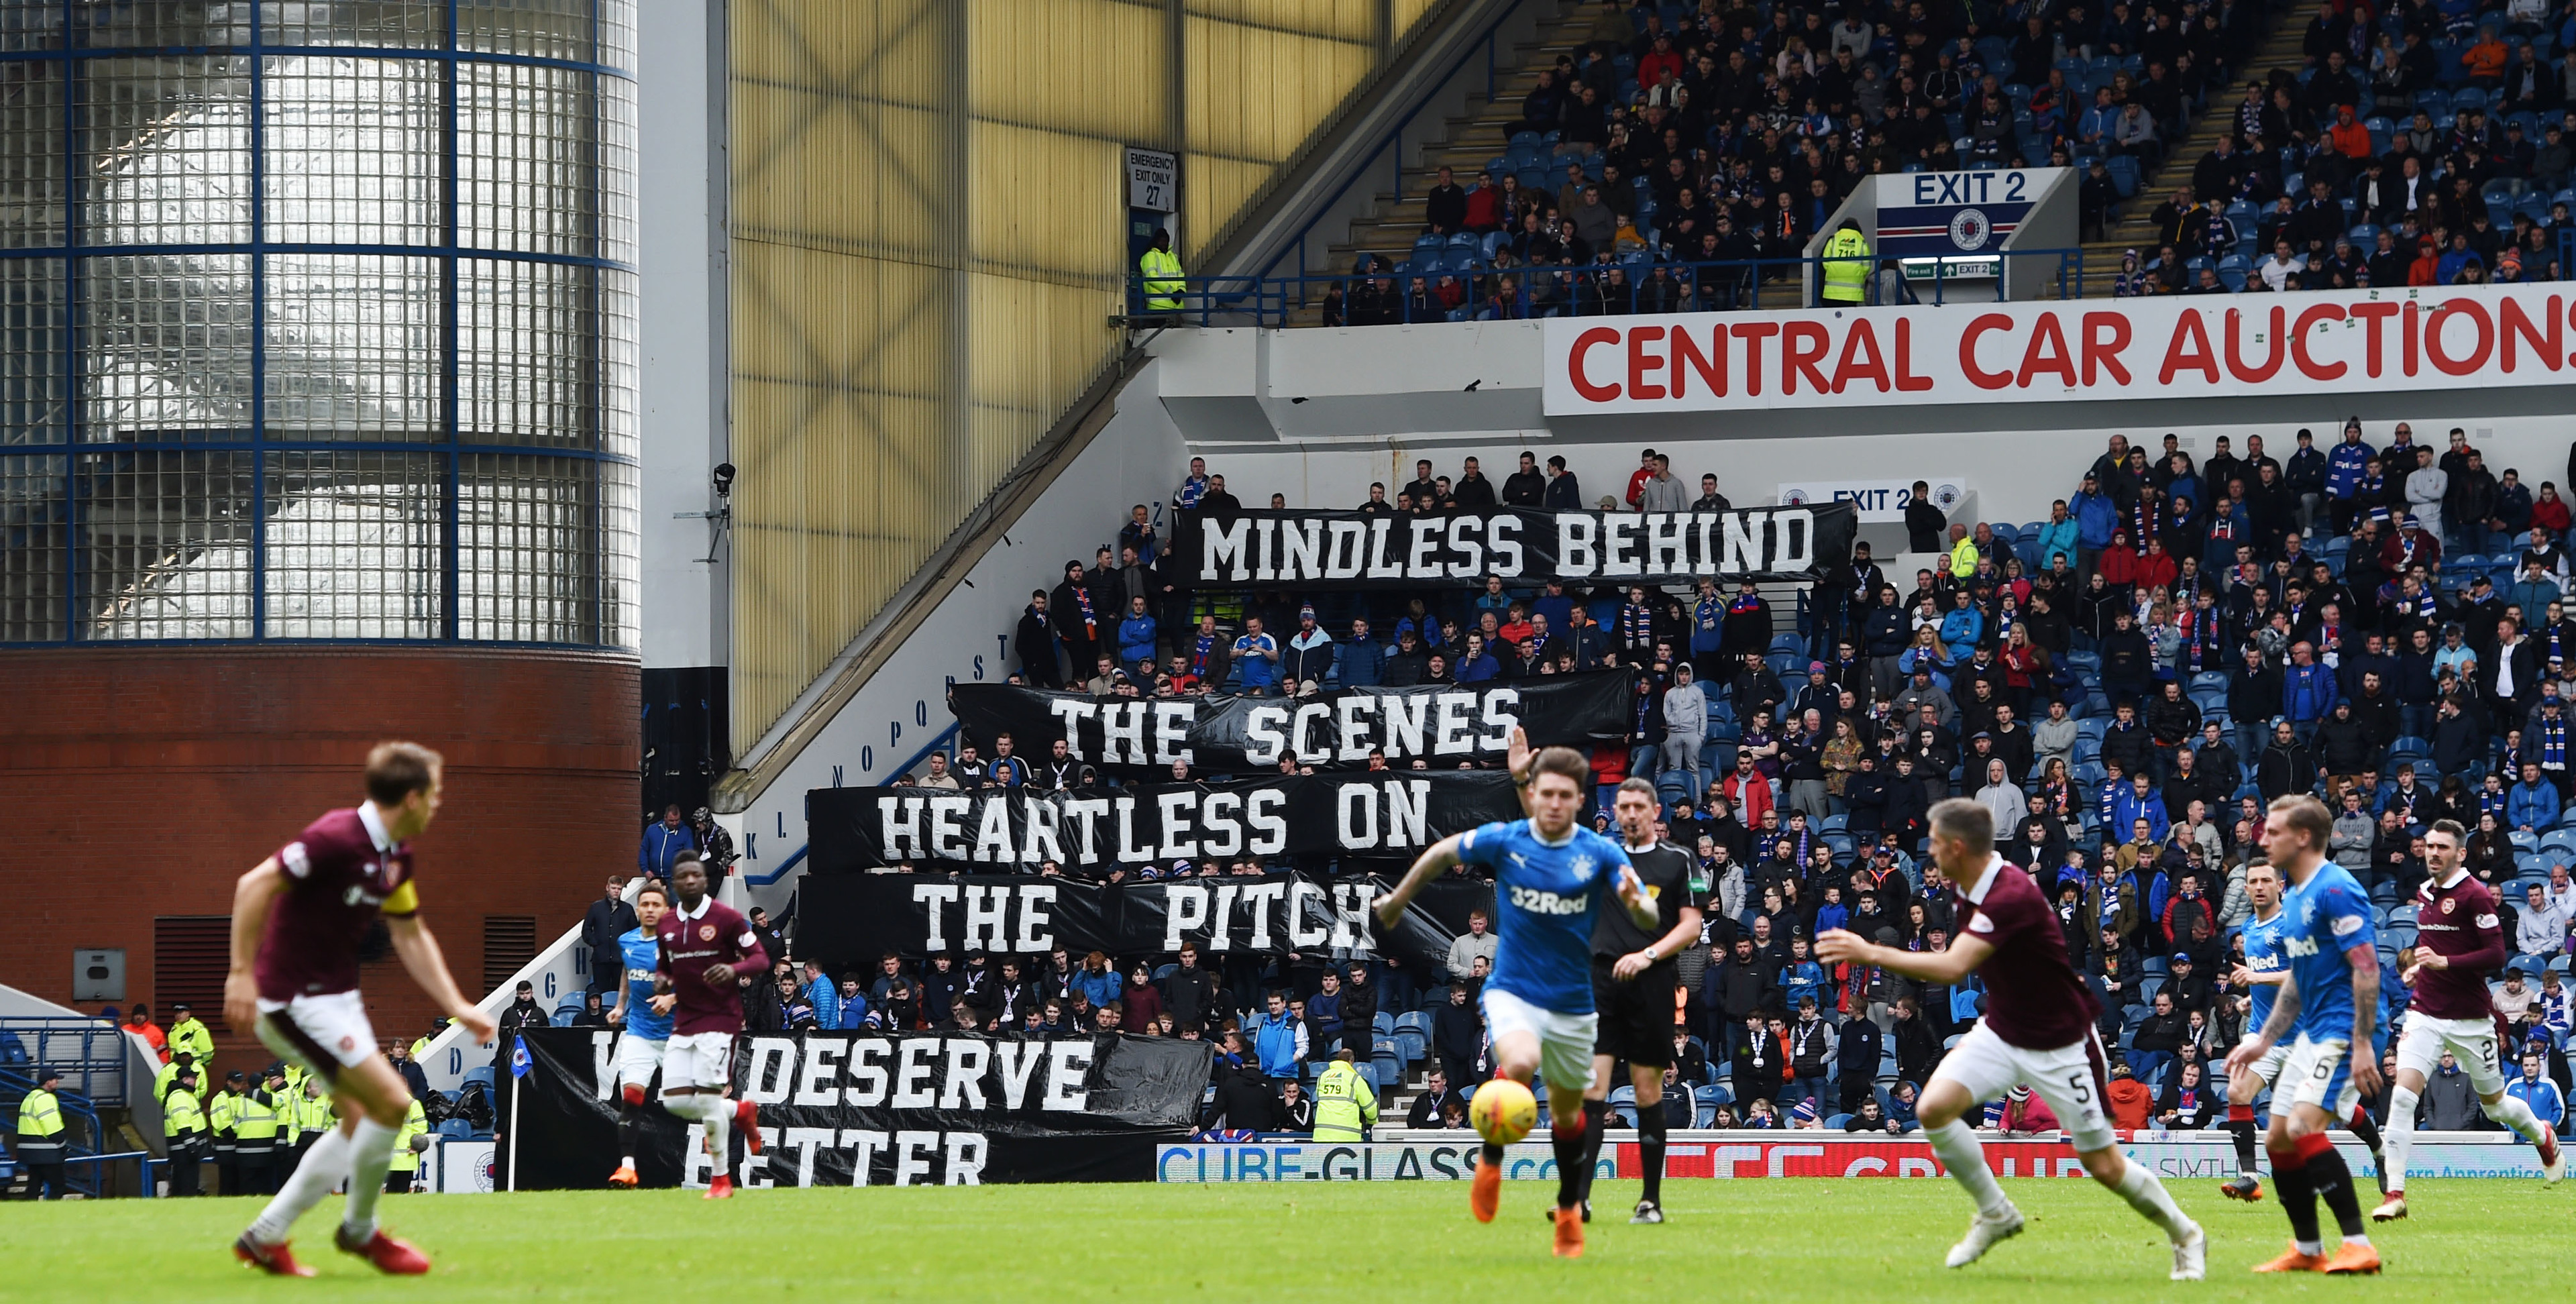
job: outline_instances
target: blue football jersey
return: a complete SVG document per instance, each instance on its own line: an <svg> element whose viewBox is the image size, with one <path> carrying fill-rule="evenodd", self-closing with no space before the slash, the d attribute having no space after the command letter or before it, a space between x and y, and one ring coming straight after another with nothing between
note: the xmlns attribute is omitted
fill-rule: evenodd
<svg viewBox="0 0 2576 1304"><path fill-rule="evenodd" d="M2258 975L2279 974L2286 969L2286 961L2282 953L2280 933L2289 917L2284 905L2276 909L2269 920L2249 916L2243 926L2242 934L2246 969ZM2248 1032L2259 1030L2269 1018L2275 1004L2279 989L2276 985L2256 983L2250 987L2250 1013L2245 1027Z"/></svg>
<svg viewBox="0 0 2576 1304"><path fill-rule="evenodd" d="M2344 952L2356 945L2376 946L2372 912L2367 894L2344 867L2328 860L2305 883L2291 887L2285 899L2279 934L2281 949L2301 996L2297 1032L2316 1040L2351 1040L2354 1011L2351 969Z"/></svg>
<svg viewBox="0 0 2576 1304"><path fill-rule="evenodd" d="M627 991L626 1034L650 1041L667 1041L672 1033L672 1014L656 1013L651 1007L659 952L658 937L638 927L619 937Z"/></svg>
<svg viewBox="0 0 2576 1304"><path fill-rule="evenodd" d="M1615 891L1616 874L1630 862L1616 842L1577 826L1566 841L1552 846L1540 839L1526 819L1486 824L1461 835L1461 862L1491 869L1496 877L1498 956L1486 986L1507 992L1545 1011L1585 1015L1594 1011L1590 964L1592 934L1598 914Z"/></svg>

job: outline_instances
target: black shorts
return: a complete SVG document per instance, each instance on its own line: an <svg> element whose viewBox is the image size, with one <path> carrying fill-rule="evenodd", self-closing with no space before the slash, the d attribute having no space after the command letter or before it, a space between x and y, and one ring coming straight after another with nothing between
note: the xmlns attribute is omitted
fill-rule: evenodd
<svg viewBox="0 0 2576 1304"><path fill-rule="evenodd" d="M1677 1020L1674 994L1677 986L1677 966L1670 961L1654 964L1631 981L1620 981L1612 975L1613 959L1594 956L1592 978L1597 1015L1596 1053L1661 1070L1673 1061L1672 1037Z"/></svg>

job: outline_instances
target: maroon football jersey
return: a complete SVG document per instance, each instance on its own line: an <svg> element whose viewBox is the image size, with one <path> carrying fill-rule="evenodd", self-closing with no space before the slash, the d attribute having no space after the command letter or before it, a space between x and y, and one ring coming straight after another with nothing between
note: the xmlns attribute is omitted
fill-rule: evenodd
<svg viewBox="0 0 2576 1304"><path fill-rule="evenodd" d="M408 844L393 844L370 806L332 811L317 819L275 856L290 886L272 908L255 960L255 978L261 999L283 1002L298 995L349 992L358 986L358 951L367 932L379 914L406 918L418 909Z"/></svg>
<svg viewBox="0 0 2576 1304"><path fill-rule="evenodd" d="M2449 968L2418 970L2410 1009L2437 1019L2486 1020L2493 1018L2488 980L2509 959L2494 896L2486 885L2463 870L2448 887L2437 887L2428 878L2417 894L2417 946L2446 957Z"/></svg>
<svg viewBox="0 0 2576 1304"><path fill-rule="evenodd" d="M1986 884L1982 901L1971 900L1966 889L1954 883L1951 890L1957 929L1991 944L1995 950L1976 970L1986 990L1985 1022L2008 1044L2033 1050L2054 1050L2081 1043L2091 1034L2100 1007L2071 967L2058 919L2028 873L1995 856L1983 878Z"/></svg>
<svg viewBox="0 0 2576 1304"><path fill-rule="evenodd" d="M660 922L658 971L669 978L675 998L674 1033L682 1036L716 1033L739 1034L744 1024L739 986L734 981L711 987L702 975L711 964L726 963L757 981L767 981L770 961L745 917L710 896L701 901L697 917L687 919L676 904Z"/></svg>

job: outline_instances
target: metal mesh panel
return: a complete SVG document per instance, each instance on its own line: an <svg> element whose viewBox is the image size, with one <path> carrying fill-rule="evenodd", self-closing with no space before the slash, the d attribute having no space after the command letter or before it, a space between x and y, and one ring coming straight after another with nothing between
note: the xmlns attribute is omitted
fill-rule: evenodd
<svg viewBox="0 0 2576 1304"><path fill-rule="evenodd" d="M637 260L638 124L635 83L612 77L594 78L599 91L599 121L598 178L594 198L600 243L595 255L631 265Z"/></svg>
<svg viewBox="0 0 2576 1304"><path fill-rule="evenodd" d="M436 48L446 44L446 0L263 0L260 17L262 42L269 46L357 45L396 48Z"/></svg>
<svg viewBox="0 0 2576 1304"><path fill-rule="evenodd" d="M264 567L265 633L280 638L432 638L439 633L444 458L436 454L337 450L266 455Z"/></svg>
<svg viewBox="0 0 2576 1304"><path fill-rule="evenodd" d="M640 645L641 595L640 566L640 470L631 463L603 462L599 464L601 476L601 520L604 537L600 540L607 571L602 590L600 642L623 646Z"/></svg>
<svg viewBox="0 0 2576 1304"><path fill-rule="evenodd" d="M435 440L441 438L441 283L436 260L348 253L271 255L267 281L266 358L263 380L266 428L272 438L295 440Z"/></svg>
<svg viewBox="0 0 2576 1304"><path fill-rule="evenodd" d="M59 246L64 241L67 196L63 143L63 67L52 61L25 61L0 64L0 246L19 248Z"/></svg>
<svg viewBox="0 0 2576 1304"><path fill-rule="evenodd" d="M599 450L610 455L628 458L640 457L640 300L637 273L617 270L595 272L600 288L598 343L600 352L596 388L600 403Z"/></svg>
<svg viewBox="0 0 2576 1304"><path fill-rule="evenodd" d="M265 60L262 141L266 153L263 215L268 240L279 243L435 245L440 239L440 140L443 90L439 65L420 60L296 56Z"/></svg>
<svg viewBox="0 0 2576 1304"><path fill-rule="evenodd" d="M80 263L82 316L79 330L83 439L90 442L187 438L198 432L247 430L251 421L251 261L248 255L140 255L91 258Z"/></svg>
<svg viewBox="0 0 2576 1304"><path fill-rule="evenodd" d="M79 578L83 617L80 637L99 640L244 638L251 633L252 462L250 453L128 451L79 454Z"/></svg>
<svg viewBox="0 0 2576 1304"><path fill-rule="evenodd" d="M528 65L469 64L459 68L458 239L467 248L591 256L597 231L593 169L596 109L591 74Z"/></svg>
<svg viewBox="0 0 2576 1304"><path fill-rule="evenodd" d="M583 644L598 641L598 534L593 462L532 456L482 454L461 456L458 495L458 635L462 639Z"/></svg>
<svg viewBox="0 0 2576 1304"><path fill-rule="evenodd" d="M91 49L127 49L153 47L194 48L245 47L251 42L254 0L123 0L109 4L93 0L75 0L65 7L72 11L74 45ZM43 0L22 0L32 5Z"/></svg>
<svg viewBox="0 0 2576 1304"><path fill-rule="evenodd" d="M592 61L592 0L466 0L458 5L458 44L461 49L577 61ZM623 4L599 5L602 10L624 10ZM631 14L625 16L631 50Z"/></svg>
<svg viewBox="0 0 2576 1304"><path fill-rule="evenodd" d="M28 258L0 261L0 445L61 443L67 436L64 369L67 322L64 309L63 260Z"/></svg>
<svg viewBox="0 0 2576 1304"><path fill-rule="evenodd" d="M68 508L64 456L50 455L0 458L0 642L52 641L66 636L68 556Z"/></svg>
<svg viewBox="0 0 2576 1304"><path fill-rule="evenodd" d="M173 56L153 59L102 59L86 64L82 96L81 218L84 242L93 245L162 245L248 242L251 217L249 87L248 58Z"/></svg>

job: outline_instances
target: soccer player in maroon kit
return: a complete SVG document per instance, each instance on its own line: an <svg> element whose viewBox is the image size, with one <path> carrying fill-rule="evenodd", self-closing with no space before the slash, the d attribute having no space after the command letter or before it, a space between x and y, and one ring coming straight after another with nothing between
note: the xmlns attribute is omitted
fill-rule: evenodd
<svg viewBox="0 0 2576 1304"><path fill-rule="evenodd" d="M402 965L441 1008L480 1043L495 1036L495 1024L457 989L436 940L419 917L409 842L427 828L439 808L442 760L436 752L408 742L388 742L373 748L366 761L364 803L321 815L291 843L238 879L231 931L231 965L225 985L225 1014L233 1028L253 1027L267 1047L306 1066L331 1087L340 1124L312 1145L284 1187L233 1247L237 1257L274 1275L312 1276L292 1255L286 1242L294 1221L345 1180L350 1192L335 1244L390 1274L425 1274L430 1263L417 1249L379 1230L373 1212L386 1184L393 1144L411 1105L410 1090L380 1051L357 986L359 946L378 916L385 918Z"/></svg>
<svg viewBox="0 0 2576 1304"><path fill-rule="evenodd" d="M709 896L706 871L694 852L681 852L671 880L679 902L660 921L658 974L669 990L652 998L656 1010L676 1013L662 1068L664 1107L675 1116L701 1121L716 1171L704 1198L726 1199L731 1197L729 1127L741 1127L749 1154L759 1155L764 1148L753 1100L728 1101L731 1052L744 1023L736 975L747 974L766 982L770 962L747 918Z"/></svg>
<svg viewBox="0 0 2576 1304"><path fill-rule="evenodd" d="M2488 887L2465 870L2465 828L2454 820L2435 820L2425 837L2428 876L2416 896L2418 943L2400 956L2401 975L2413 993L2397 1048L2397 1064L2384 1140L2385 1200L2370 1216L2382 1222L2408 1217L2403 1185L2420 1094L2446 1049L2469 1075L2485 1116L2536 1146L2547 1182L2554 1184L2565 1176L2565 1161L2549 1121L2539 1120L2522 1100L2505 1094L2496 1020L2487 983L2509 958L2496 903Z"/></svg>
<svg viewBox="0 0 2576 1304"><path fill-rule="evenodd" d="M1953 1048L1925 1086L1915 1110L1936 1155L1979 1206L1968 1233L1946 1256L1952 1269L1975 1263L1994 1243L2020 1233L2025 1219L2002 1192L1971 1128L1960 1120L1967 1111L2026 1083L2055 1112L2088 1173L2167 1234L2172 1250L2171 1280L2199 1280L2205 1276L2206 1235L2177 1207L2154 1174L2123 1155L2105 1110L2106 1058L2094 1026L2099 1007L2072 970L2056 915L2028 872L2007 863L1993 849L1993 815L1972 799L1948 799L1930 810L1931 854L1951 886L1956 927L1952 943L1941 952L1909 952L1866 942L1850 931L1831 930L1818 937L1816 951L1826 962L1881 967L1931 984L1956 985L1973 973L1983 980L1989 1002L1986 1014Z"/></svg>

